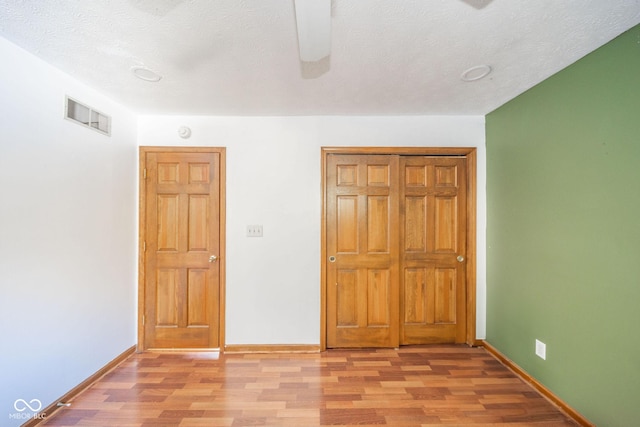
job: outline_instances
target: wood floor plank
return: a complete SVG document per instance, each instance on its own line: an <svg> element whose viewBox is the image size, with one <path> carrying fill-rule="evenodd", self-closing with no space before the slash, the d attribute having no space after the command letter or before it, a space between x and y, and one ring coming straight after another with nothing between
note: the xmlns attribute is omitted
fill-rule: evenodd
<svg viewBox="0 0 640 427"><path fill-rule="evenodd" d="M175 426L326 426L337 425L418 427L436 425L578 426L575 422L483 349L452 345L448 346L412 346L399 349L357 350L333 350L321 353L233 354L201 353L145 353L132 355L119 366L73 400L70 407L61 408L41 424L49 426Z"/></svg>

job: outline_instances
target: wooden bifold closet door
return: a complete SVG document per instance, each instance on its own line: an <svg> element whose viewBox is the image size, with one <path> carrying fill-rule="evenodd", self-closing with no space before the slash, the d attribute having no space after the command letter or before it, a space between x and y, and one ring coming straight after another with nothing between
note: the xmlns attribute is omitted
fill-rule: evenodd
<svg viewBox="0 0 640 427"><path fill-rule="evenodd" d="M465 279L466 247L466 157L359 154L328 154L325 181L326 209L326 330L328 347L395 347L406 344L461 343L466 340L466 283Z"/></svg>

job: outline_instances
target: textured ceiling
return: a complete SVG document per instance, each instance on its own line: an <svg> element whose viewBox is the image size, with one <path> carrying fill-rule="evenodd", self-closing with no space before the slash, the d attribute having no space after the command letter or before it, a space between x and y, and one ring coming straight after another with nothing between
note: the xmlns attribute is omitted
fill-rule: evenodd
<svg viewBox="0 0 640 427"><path fill-rule="evenodd" d="M640 0L332 0L331 54L328 60L308 68L299 61L293 0L1 0L0 5L0 35L139 113L204 115L484 115L640 22ZM480 64L490 65L493 71L487 78L472 82L461 81L462 71ZM130 69L143 64L164 76L159 83L151 83L135 78Z"/></svg>

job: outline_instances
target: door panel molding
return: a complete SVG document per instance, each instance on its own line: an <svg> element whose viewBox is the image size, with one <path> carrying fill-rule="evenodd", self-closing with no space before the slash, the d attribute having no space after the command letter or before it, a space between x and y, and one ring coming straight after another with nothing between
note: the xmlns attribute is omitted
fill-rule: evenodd
<svg viewBox="0 0 640 427"><path fill-rule="evenodd" d="M465 299L466 313L466 321L465 342L469 345L474 345L476 341L476 265L477 247L476 233L477 213L476 190L477 172L476 166L477 158L477 147L321 147L321 174L322 196L321 231L321 276L320 347L322 351L327 349L327 312L328 308L327 295L327 265L328 261L327 242L327 172L328 158L329 154L376 155L388 155L462 157L466 159L466 208L467 226L464 232L466 240L466 258L465 263L466 295ZM444 170L439 176L445 185L450 178L448 171ZM349 180L350 176L348 169L344 171L338 179ZM419 174L410 178L418 182L421 178Z"/></svg>
<svg viewBox="0 0 640 427"><path fill-rule="evenodd" d="M164 225L172 230L164 234L158 246L175 251L179 243L169 237L173 234L182 233L188 237L182 244L189 245L183 249L194 251L201 251L208 246L208 239L198 235L195 228L200 229L205 216L215 215L219 225L218 236L217 264L219 285L217 307L210 306L217 311L216 325L218 341L216 348L223 349L225 340L225 279L226 181L226 149L222 147L172 147L160 146L156 147L142 146L139 150L139 190L138 271L138 333L137 352L147 351L145 332L145 317L147 296L146 291L147 274L146 270L147 230L149 225L147 221L147 158L150 153L154 157L160 153L177 154L214 154L218 157L219 201L214 201L212 207L198 210L198 206L203 207L200 195L182 196L189 199L180 205L189 212L188 222ZM197 190L202 185L204 194L210 174L208 162L192 163L184 173L189 185ZM205 277L195 266L182 274L187 276L180 279L189 289L187 295L191 298L202 296L206 291ZM191 304L187 312L180 314L180 318L185 319L188 325L196 328L205 322L206 314L203 307ZM153 171L160 183L170 186L176 179L176 171L165 163L161 169ZM173 312L173 307L162 307L166 320L175 323L177 314ZM170 202L172 197L165 196L167 204L162 209L177 209L178 205ZM187 212L181 212L179 218L186 218ZM167 282L167 290L171 290L171 283Z"/></svg>

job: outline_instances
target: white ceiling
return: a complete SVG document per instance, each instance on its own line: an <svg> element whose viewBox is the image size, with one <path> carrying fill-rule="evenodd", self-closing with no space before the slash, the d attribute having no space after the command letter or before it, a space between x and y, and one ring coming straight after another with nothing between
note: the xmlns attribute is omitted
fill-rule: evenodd
<svg viewBox="0 0 640 427"><path fill-rule="evenodd" d="M0 5L0 35L137 112L151 114L232 115L484 115L640 22L640 0L332 0L331 54L328 60L307 68L299 60L293 0L1 0ZM493 72L483 80L464 82L459 76L468 68L483 64L491 65ZM143 64L164 77L156 84L136 79L130 69Z"/></svg>

